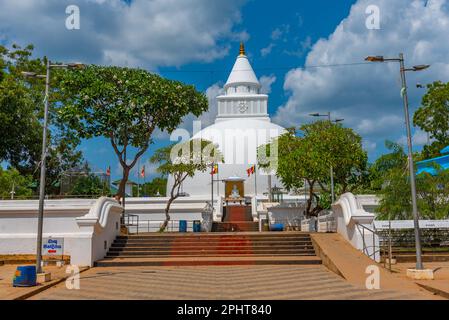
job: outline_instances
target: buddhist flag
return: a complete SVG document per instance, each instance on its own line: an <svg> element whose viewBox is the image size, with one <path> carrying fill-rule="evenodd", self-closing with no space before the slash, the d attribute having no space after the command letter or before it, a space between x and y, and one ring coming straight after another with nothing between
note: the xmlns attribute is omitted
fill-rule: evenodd
<svg viewBox="0 0 449 320"><path fill-rule="evenodd" d="M254 165L248 169L247 170L248 177L249 177L253 174L254 174L256 170L256 166Z"/></svg>
<svg viewBox="0 0 449 320"><path fill-rule="evenodd" d="M218 174L218 164L214 164L212 169L211 174L212 175Z"/></svg>
<svg viewBox="0 0 449 320"><path fill-rule="evenodd" d="M106 171L106 175L109 176L111 175L111 170L110 166L109 166Z"/></svg>
<svg viewBox="0 0 449 320"><path fill-rule="evenodd" d="M143 166L140 174L142 175L140 176L144 178L145 176L145 166Z"/></svg>

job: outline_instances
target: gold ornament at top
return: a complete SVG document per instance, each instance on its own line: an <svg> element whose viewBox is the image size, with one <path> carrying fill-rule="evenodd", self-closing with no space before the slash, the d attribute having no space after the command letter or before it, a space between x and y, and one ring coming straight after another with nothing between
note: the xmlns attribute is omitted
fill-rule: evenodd
<svg viewBox="0 0 449 320"><path fill-rule="evenodd" d="M240 45L240 56L244 56L246 55L245 48L243 42L241 42Z"/></svg>

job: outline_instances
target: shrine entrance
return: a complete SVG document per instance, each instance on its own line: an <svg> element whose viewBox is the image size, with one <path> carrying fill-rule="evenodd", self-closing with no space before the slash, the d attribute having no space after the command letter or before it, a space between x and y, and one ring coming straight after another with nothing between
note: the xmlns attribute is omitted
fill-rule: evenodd
<svg viewBox="0 0 449 320"><path fill-rule="evenodd" d="M223 179L225 186L225 194L223 206L223 217L221 223L216 223L213 227L213 231L226 232L251 231L258 231L258 223L253 221L251 202L251 198L245 196L245 190L244 185L245 179L238 177L231 177L227 179Z"/></svg>

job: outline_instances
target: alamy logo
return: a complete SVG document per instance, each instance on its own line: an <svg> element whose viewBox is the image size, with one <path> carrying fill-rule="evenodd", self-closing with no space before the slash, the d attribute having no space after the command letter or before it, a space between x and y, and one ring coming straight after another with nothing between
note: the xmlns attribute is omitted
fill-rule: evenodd
<svg viewBox="0 0 449 320"><path fill-rule="evenodd" d="M66 279L66 288L69 290L79 290L80 288L80 274L79 267L75 265L71 265L66 268L66 273L71 275Z"/></svg>
<svg viewBox="0 0 449 320"><path fill-rule="evenodd" d="M380 28L380 9L378 6L374 5L370 5L366 8L365 12L368 16L365 21L366 28L369 30L379 30Z"/></svg>
<svg viewBox="0 0 449 320"><path fill-rule="evenodd" d="M368 290L379 290L380 288L380 270L378 266L374 265L371 265L366 268L365 273L369 275L366 279L365 285Z"/></svg>
<svg viewBox="0 0 449 320"><path fill-rule="evenodd" d="M80 28L80 10L78 6L76 5L69 5L68 7L67 5L65 12L69 15L66 19L65 21L65 25L68 30L79 30Z"/></svg>

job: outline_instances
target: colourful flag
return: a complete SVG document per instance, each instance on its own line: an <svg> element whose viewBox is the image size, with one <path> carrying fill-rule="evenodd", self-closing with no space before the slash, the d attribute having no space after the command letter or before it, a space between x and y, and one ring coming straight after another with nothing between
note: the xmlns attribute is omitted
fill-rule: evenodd
<svg viewBox="0 0 449 320"><path fill-rule="evenodd" d="M212 175L218 174L218 164L214 164L212 169L211 174Z"/></svg>
<svg viewBox="0 0 449 320"><path fill-rule="evenodd" d="M110 166L109 166L106 171L106 175L109 176L111 175L111 171Z"/></svg>
<svg viewBox="0 0 449 320"><path fill-rule="evenodd" d="M256 170L256 166L254 165L248 169L247 170L248 177L249 177L253 174L254 174Z"/></svg>
<svg viewBox="0 0 449 320"><path fill-rule="evenodd" d="M144 179L145 175L145 166L143 166L141 172L141 177L143 177Z"/></svg>

